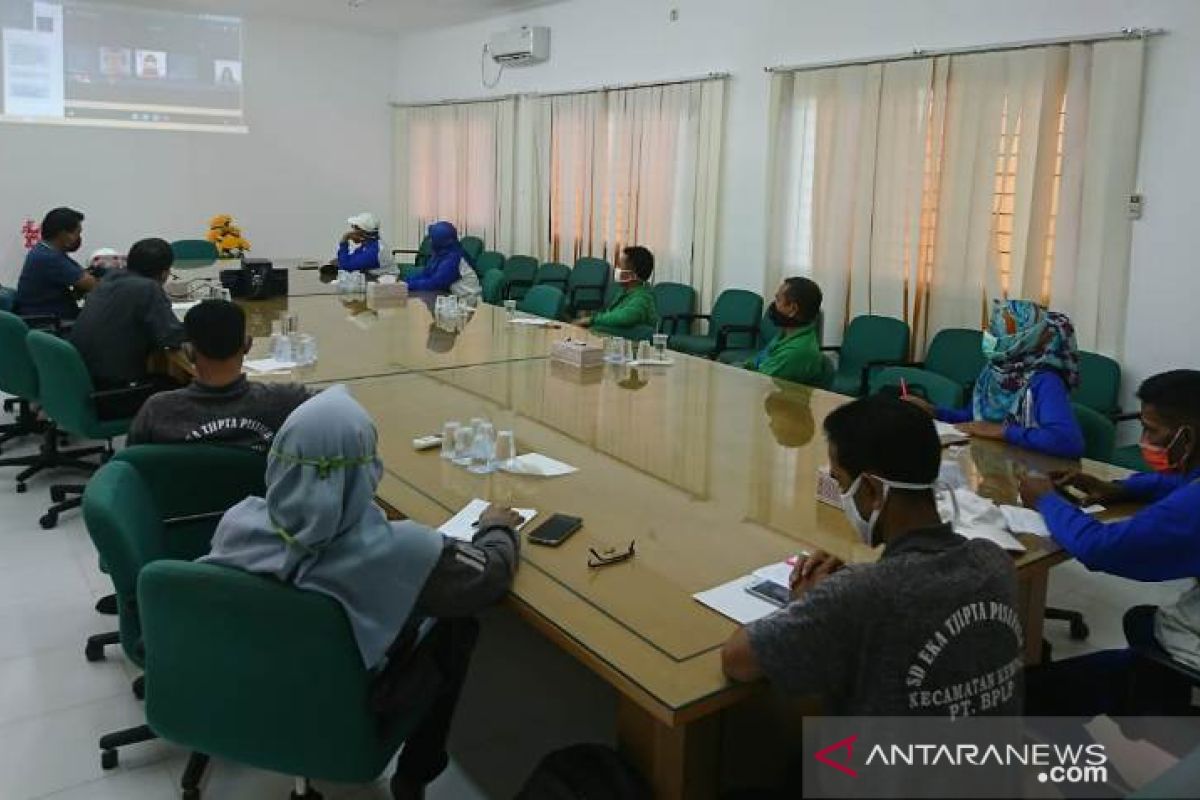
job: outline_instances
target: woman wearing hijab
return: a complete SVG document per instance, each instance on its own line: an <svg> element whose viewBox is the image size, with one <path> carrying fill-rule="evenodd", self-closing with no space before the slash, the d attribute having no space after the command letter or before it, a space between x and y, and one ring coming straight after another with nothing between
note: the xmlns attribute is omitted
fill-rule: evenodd
<svg viewBox="0 0 1200 800"><path fill-rule="evenodd" d="M478 277L459 241L457 230L451 222L439 221L429 226L428 235L430 239L431 253L428 262L424 268L404 279L410 291L420 291L449 292L460 297L481 295L482 288Z"/></svg>
<svg viewBox="0 0 1200 800"><path fill-rule="evenodd" d="M994 304L988 330L983 333L983 350L987 363L976 382L971 407L966 409L935 408L919 398L907 398L943 421L957 424L962 431L976 437L1006 441L1010 444L1058 457L1076 459L1084 454L1084 438L1071 406L1070 391L1079 383L1079 360L1073 325L1066 315L1048 310L1028 300L996 300Z"/></svg>
<svg viewBox="0 0 1200 800"><path fill-rule="evenodd" d="M378 218L369 211L350 217L347 221L351 228L342 236L337 253L336 264L339 270L354 272L369 272L396 273L396 265L389 246L380 236L380 224Z"/></svg>
<svg viewBox="0 0 1200 800"><path fill-rule="evenodd" d="M299 406L288 418L273 441L266 473L266 498L249 497L225 513L214 536L212 551L203 561L265 575L334 598L345 611L366 668L378 671L373 703L386 726L388 713L413 694L393 687L406 681L402 672L418 660L435 665L436 697L422 722L406 740L391 784L395 798L420 797L425 785L439 775L448 763L445 742L479 626L471 615L503 598L511 584L518 560L517 515L509 509L491 507L480 517L478 533L471 543L457 542L413 522L389 522L373 500L383 469L376 452L377 434L371 418L340 384L326 390Z"/></svg>

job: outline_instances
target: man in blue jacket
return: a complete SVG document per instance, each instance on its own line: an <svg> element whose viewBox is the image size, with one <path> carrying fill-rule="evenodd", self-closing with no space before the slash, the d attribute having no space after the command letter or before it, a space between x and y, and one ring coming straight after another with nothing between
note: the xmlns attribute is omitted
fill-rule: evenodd
<svg viewBox="0 0 1200 800"><path fill-rule="evenodd" d="M446 221L439 221L429 226L428 233L430 239L431 253L425 268L404 278L410 291L448 292L461 297L481 294L481 284L459 240L455 225Z"/></svg>
<svg viewBox="0 0 1200 800"><path fill-rule="evenodd" d="M1160 581L1200 577L1200 370L1175 370L1150 377L1138 390L1143 428L1141 454L1154 473L1137 474L1113 484L1076 472L1026 478L1019 487L1024 504L1041 512L1055 541L1088 568L1139 581ZM1189 687L1176 673L1126 650L1097 653L1056 663L1030 674L1030 713L1058 714L1171 712L1188 705ZM1170 607L1136 606L1126 613L1124 624L1127 640L1135 650L1168 657L1194 670L1200 670L1200 587L1194 586ZM1083 492L1082 505L1140 501L1148 504L1131 518L1113 523L1100 522L1066 499L1058 490L1067 488Z"/></svg>
<svg viewBox="0 0 1200 800"><path fill-rule="evenodd" d="M351 229L343 235L339 245L336 261L339 270L353 272L395 272L395 263L390 248L380 235L380 223L376 216L368 212L364 212L348 219Z"/></svg>

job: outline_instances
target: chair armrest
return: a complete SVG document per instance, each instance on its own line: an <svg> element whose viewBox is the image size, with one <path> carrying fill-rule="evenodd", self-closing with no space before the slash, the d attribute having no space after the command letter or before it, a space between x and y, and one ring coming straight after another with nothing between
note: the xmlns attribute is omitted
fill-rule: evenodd
<svg viewBox="0 0 1200 800"><path fill-rule="evenodd" d="M157 387L148 383L141 383L122 388L93 392L90 396L98 419L106 421L125 419L130 419L135 416L137 412L147 399L155 393Z"/></svg>
<svg viewBox="0 0 1200 800"><path fill-rule="evenodd" d="M745 325L736 324L738 325L727 325L721 326L717 333L717 339L715 355L718 355L727 349L728 339L731 334L746 333L756 337L759 329L759 324Z"/></svg>
<svg viewBox="0 0 1200 800"><path fill-rule="evenodd" d="M532 288L535 284L533 280L508 280L504 285L502 295L505 300L510 299L510 291L515 287Z"/></svg>
<svg viewBox="0 0 1200 800"><path fill-rule="evenodd" d="M409 249L393 248L392 251L393 255L398 254L411 254L415 255L421 252L417 249Z"/></svg>
<svg viewBox="0 0 1200 800"><path fill-rule="evenodd" d="M894 360L877 360L868 362L863 368L860 385L860 397L866 397L869 391L870 374L873 369L888 366L903 366L908 363L902 359L896 359Z"/></svg>
<svg viewBox="0 0 1200 800"><path fill-rule="evenodd" d="M818 348L822 352L835 352L840 354L842 347L841 345L823 345Z"/></svg>
<svg viewBox="0 0 1200 800"><path fill-rule="evenodd" d="M115 389L96 391L91 394L92 401L108 401L119 400L125 398L135 398L143 395L147 397L154 393L155 387L149 383L140 383Z"/></svg>
<svg viewBox="0 0 1200 800"><path fill-rule="evenodd" d="M1140 413L1136 412L1124 412L1118 411L1110 415L1110 418L1113 422L1118 424L1122 422L1132 421L1141 419Z"/></svg>
<svg viewBox="0 0 1200 800"><path fill-rule="evenodd" d="M50 314L34 314L32 315L20 315L21 318L30 329L39 330L48 330L57 334L63 330L62 320L59 316Z"/></svg>

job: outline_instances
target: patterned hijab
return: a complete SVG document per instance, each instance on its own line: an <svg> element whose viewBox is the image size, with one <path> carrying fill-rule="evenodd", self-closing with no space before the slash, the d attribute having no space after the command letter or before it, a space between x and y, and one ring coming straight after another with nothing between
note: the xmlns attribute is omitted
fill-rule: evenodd
<svg viewBox="0 0 1200 800"><path fill-rule="evenodd" d="M228 511L217 526L211 553L201 560L273 577L306 590L322 593L337 600L346 612L366 667L377 667L408 620L419 595L442 550L442 538L436 532L411 522L390 523L373 501L383 468L376 454L377 433L370 417L341 384L327 389L295 409L276 436L268 460L265 498L249 497Z"/></svg>
<svg viewBox="0 0 1200 800"><path fill-rule="evenodd" d="M995 300L988 329L984 336L984 351L987 362L976 383L973 398L974 419L1001 423L1017 414L1027 388L1034 375L1042 371L1056 371L1071 389L1079 383L1079 359L1073 326L1068 317L1061 313L1049 311L1030 300Z"/></svg>

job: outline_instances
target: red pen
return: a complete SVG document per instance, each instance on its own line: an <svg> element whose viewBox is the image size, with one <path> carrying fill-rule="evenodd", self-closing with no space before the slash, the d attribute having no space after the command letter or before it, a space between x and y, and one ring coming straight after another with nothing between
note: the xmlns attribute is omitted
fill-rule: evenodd
<svg viewBox="0 0 1200 800"><path fill-rule="evenodd" d="M905 379L902 377L900 382L901 386L902 397L906 398L909 396L907 384Z"/></svg>

